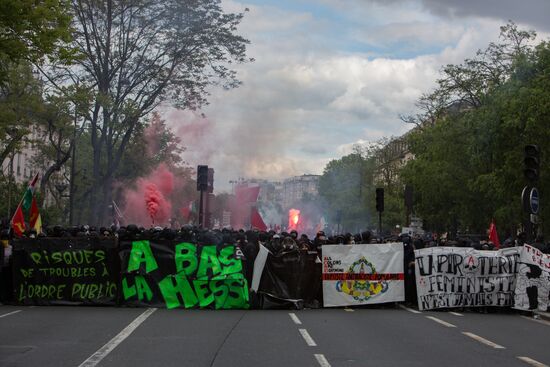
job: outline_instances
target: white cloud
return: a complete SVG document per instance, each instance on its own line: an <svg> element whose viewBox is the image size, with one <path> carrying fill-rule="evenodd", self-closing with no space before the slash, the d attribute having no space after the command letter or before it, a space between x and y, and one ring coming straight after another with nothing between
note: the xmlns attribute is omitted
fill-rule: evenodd
<svg viewBox="0 0 550 367"><path fill-rule="evenodd" d="M228 91L213 88L209 106L203 108L208 119L201 119L190 113L170 113L166 115L171 125L179 127L179 132L188 148L184 158L192 165L205 163L216 168L216 189L230 188L229 181L241 177L279 179L305 173L321 173L327 162L350 152L354 143L378 140L383 137L400 135L411 127L399 121L398 114L414 113L414 103L423 92L428 92L435 84L441 66L448 63L458 63L497 38L500 21L489 19L452 19L446 24L416 2L394 0L393 6L353 0L345 0L345 6L333 8L345 19L364 23L364 29L358 27L355 32L343 33L341 40L335 37L344 25L333 20L321 19L306 11L296 12L274 7L227 1L223 5L230 11L241 11L246 7L250 8L238 32L251 40L249 54L257 62L237 66L243 84L240 88ZM381 44L388 39L395 44L402 43L414 51L418 46L422 51L399 57L381 56L367 50L348 49L346 45L356 41L360 35L366 43ZM341 4L341 0L324 0L325 5Z"/></svg>

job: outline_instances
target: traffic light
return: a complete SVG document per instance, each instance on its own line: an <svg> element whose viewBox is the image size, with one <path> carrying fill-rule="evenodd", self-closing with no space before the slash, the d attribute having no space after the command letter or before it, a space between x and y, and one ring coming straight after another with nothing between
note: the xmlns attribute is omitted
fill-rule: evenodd
<svg viewBox="0 0 550 367"><path fill-rule="evenodd" d="M214 189L214 169L212 168L208 168L208 173L207 188L207 192L209 193L213 193Z"/></svg>
<svg viewBox="0 0 550 367"><path fill-rule="evenodd" d="M540 151L538 145L526 145L524 152L524 175L527 180L531 182L537 181L539 177L540 163Z"/></svg>
<svg viewBox="0 0 550 367"><path fill-rule="evenodd" d="M382 188L376 188L376 208L377 212L381 212L380 213L384 211L384 189Z"/></svg>
<svg viewBox="0 0 550 367"><path fill-rule="evenodd" d="M200 191L206 191L208 187L208 166L206 165L198 165L197 170L197 190Z"/></svg>

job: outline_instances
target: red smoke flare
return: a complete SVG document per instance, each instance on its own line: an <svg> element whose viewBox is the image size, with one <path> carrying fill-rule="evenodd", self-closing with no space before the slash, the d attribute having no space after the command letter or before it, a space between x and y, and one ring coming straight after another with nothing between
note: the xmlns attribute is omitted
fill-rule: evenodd
<svg viewBox="0 0 550 367"><path fill-rule="evenodd" d="M155 223L155 219L161 205L161 202L165 200L163 196L159 191L156 185L152 183L148 183L145 188L145 197L146 207L153 224Z"/></svg>
<svg viewBox="0 0 550 367"><path fill-rule="evenodd" d="M161 164L158 168L153 171L148 177L139 179L136 184L136 189L125 191L124 197L125 205L124 210L127 223L132 223L145 226L153 224L163 225L167 225L168 221L172 214L172 206L169 200L171 194L174 188L174 179L173 174L169 171L165 165Z"/></svg>

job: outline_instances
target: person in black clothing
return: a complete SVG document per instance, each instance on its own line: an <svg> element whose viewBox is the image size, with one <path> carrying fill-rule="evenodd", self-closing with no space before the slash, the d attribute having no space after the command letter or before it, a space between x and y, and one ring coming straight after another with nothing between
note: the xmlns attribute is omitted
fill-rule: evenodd
<svg viewBox="0 0 550 367"><path fill-rule="evenodd" d="M304 251L308 251L310 250L312 246L311 242L308 237L307 234L302 234L299 239L298 241L298 245L299 249Z"/></svg>
<svg viewBox="0 0 550 367"><path fill-rule="evenodd" d="M361 233L361 243L364 244L369 244L371 243L371 239L372 235L370 231L365 231Z"/></svg>
<svg viewBox="0 0 550 367"><path fill-rule="evenodd" d="M403 237L404 251L404 259L405 293L405 300L407 304L411 305L415 305L417 302L416 282L415 267L415 257L414 250L419 249L424 247L421 239L415 239L414 242L410 236Z"/></svg>
<svg viewBox="0 0 550 367"><path fill-rule="evenodd" d="M324 232L325 231L318 231L313 241L311 248L312 250L320 252L323 245L327 243L327 238Z"/></svg>

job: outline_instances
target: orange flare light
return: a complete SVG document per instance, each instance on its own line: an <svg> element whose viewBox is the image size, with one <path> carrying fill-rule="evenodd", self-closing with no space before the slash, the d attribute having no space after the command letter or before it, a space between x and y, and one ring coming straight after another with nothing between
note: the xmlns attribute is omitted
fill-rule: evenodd
<svg viewBox="0 0 550 367"><path fill-rule="evenodd" d="M296 230L300 219L300 210L296 209L290 209L289 212L289 222L288 229L291 230Z"/></svg>

